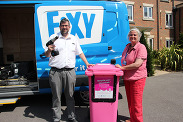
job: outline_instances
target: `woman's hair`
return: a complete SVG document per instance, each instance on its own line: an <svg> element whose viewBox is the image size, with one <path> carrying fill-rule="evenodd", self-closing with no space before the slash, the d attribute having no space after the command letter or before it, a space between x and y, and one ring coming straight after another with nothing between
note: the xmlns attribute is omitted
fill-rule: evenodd
<svg viewBox="0 0 183 122"><path fill-rule="evenodd" d="M142 35L139 29L135 28L133 28L131 29L130 30L128 34L128 38L129 38L131 31L136 31L138 35L138 40L139 42Z"/></svg>

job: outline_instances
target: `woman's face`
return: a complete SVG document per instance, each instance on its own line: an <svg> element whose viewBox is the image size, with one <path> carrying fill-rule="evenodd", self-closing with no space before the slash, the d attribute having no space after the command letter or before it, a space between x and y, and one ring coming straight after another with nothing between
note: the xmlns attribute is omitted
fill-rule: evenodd
<svg viewBox="0 0 183 122"><path fill-rule="evenodd" d="M138 33L135 31L131 31L129 35L129 40L131 43L133 47L139 40L138 39Z"/></svg>

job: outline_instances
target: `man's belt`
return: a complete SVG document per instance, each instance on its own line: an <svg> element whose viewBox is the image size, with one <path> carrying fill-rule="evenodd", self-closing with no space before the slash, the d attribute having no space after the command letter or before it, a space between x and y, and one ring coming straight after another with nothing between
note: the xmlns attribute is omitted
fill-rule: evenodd
<svg viewBox="0 0 183 122"><path fill-rule="evenodd" d="M61 68L51 67L52 70L61 71L69 71L75 68Z"/></svg>

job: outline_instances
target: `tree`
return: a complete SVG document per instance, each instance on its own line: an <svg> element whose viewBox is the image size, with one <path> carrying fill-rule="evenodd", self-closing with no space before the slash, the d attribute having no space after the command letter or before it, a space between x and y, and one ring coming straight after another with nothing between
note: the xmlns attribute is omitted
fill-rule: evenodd
<svg viewBox="0 0 183 122"><path fill-rule="evenodd" d="M147 43L146 39L144 35L144 31L142 31L142 35L140 41L143 45L144 44L147 50L147 67L146 65L148 76L153 76L154 74L154 66L153 61L152 48L151 50Z"/></svg>

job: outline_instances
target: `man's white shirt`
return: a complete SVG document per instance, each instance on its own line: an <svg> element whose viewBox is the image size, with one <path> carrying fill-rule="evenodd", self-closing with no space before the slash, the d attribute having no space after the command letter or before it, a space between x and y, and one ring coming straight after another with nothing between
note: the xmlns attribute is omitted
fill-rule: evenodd
<svg viewBox="0 0 183 122"><path fill-rule="evenodd" d="M76 55L80 55L82 52L83 54L83 52L80 46L78 41L73 35L69 34L67 38L63 37L60 32L55 34L54 34L50 36L50 39L52 39L57 36L58 36L58 38L54 43L55 47L55 51L59 51L59 55L55 56L51 56L49 60L49 66L51 67L55 67L60 69L63 68L74 68L75 66L76 59ZM49 48L44 49L46 50Z"/></svg>

